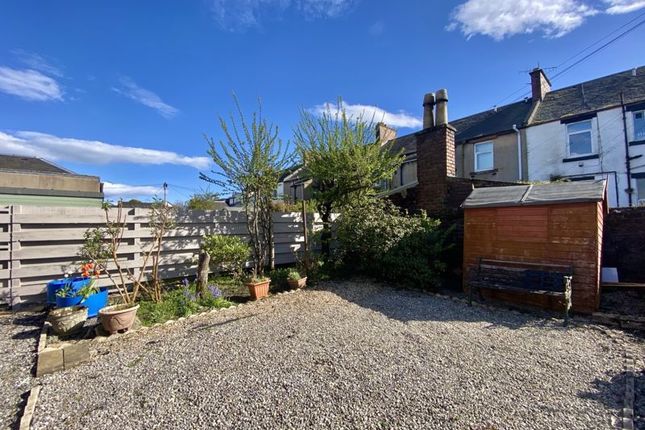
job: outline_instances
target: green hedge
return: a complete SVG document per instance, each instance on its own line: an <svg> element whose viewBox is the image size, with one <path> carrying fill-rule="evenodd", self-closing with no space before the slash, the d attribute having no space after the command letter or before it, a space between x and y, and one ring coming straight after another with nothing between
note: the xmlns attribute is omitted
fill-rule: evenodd
<svg viewBox="0 0 645 430"><path fill-rule="evenodd" d="M345 209L338 223L338 257L345 268L392 282L421 287L435 287L441 282L441 278L446 269L445 256L447 248L446 239L449 232L440 227L440 222L424 215L408 216L387 200L374 200Z"/></svg>

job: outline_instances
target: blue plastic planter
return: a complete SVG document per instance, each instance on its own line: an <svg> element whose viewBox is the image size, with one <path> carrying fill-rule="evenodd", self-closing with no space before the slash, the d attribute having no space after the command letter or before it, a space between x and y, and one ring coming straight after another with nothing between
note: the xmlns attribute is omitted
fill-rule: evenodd
<svg viewBox="0 0 645 430"><path fill-rule="evenodd" d="M55 280L51 281L47 284L47 303L50 305L56 305L56 292L65 286L69 280L65 278Z"/></svg>
<svg viewBox="0 0 645 430"><path fill-rule="evenodd" d="M71 286L71 290L75 292L79 290L83 287L87 285L91 282L91 278L77 277L77 278L57 280L51 282L56 282L63 281L62 284L54 284L58 286L54 291L54 302L57 307L66 307L79 305L83 297L62 297L56 296L56 291L64 287L68 284L72 285ZM48 302L49 300L49 283L48 285Z"/></svg>
<svg viewBox="0 0 645 430"><path fill-rule="evenodd" d="M98 292L91 295L84 301L80 304L88 308L88 318L97 317L99 310L107 306L108 302L108 287L100 287Z"/></svg>

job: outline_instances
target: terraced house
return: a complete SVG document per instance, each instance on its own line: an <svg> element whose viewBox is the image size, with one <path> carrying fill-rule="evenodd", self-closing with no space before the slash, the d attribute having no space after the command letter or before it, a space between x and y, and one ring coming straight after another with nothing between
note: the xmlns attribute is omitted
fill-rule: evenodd
<svg viewBox="0 0 645 430"><path fill-rule="evenodd" d="M533 90L536 105L530 117L526 131L528 172L530 181L542 181L562 179L577 180L606 178L608 182L609 206L616 207L645 205L645 66L552 91L548 80L543 72L537 73Z"/></svg>
<svg viewBox="0 0 645 430"><path fill-rule="evenodd" d="M497 182L608 179L609 206L615 207L645 204L645 106L645 66L633 69L553 91L544 70L537 68L531 71L531 97L508 105L498 107L450 122L454 129L454 154L444 154L441 148L427 148L434 158L448 159L450 164L454 163L454 176L471 179L473 186L490 181ZM396 201L415 193L418 183L417 149L422 131L398 137L395 131L380 123L376 134L382 143L391 142L393 151L403 151L405 159L383 194L391 197ZM428 94L424 100L424 130L430 129L434 123L433 105L441 100L433 94Z"/></svg>

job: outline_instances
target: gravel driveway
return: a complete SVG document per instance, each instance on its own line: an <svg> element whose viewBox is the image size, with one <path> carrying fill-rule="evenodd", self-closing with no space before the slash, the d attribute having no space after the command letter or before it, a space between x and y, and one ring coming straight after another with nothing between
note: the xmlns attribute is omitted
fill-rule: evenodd
<svg viewBox="0 0 645 430"><path fill-rule="evenodd" d="M645 353L644 345L619 332L619 343L600 330L579 325L564 330L560 321L502 310L493 311L421 293L374 286L366 282L327 283L316 290L306 290L156 328L111 343L111 351L98 356L92 364L42 378L43 387L34 417L34 428L98 429L211 428L252 429L356 428L455 429L607 429L623 401L622 342L634 342L634 348Z"/></svg>
<svg viewBox="0 0 645 430"><path fill-rule="evenodd" d="M23 396L30 390L32 381L32 370L35 359L38 337L42 323L42 318L41 314L25 313L18 313L14 314L0 314L0 400L0 428L4 429L12 427L16 424L24 402Z"/></svg>

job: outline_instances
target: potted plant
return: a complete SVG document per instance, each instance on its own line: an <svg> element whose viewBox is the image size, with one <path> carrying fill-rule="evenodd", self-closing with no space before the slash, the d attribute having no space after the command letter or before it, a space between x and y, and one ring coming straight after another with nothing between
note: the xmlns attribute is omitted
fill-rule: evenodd
<svg viewBox="0 0 645 430"><path fill-rule="evenodd" d="M99 320L106 331L111 334L129 330L134 323L139 306L136 301L141 289L148 290L143 284L143 277L150 258L155 248L151 247L144 255L144 261L138 275L133 274L132 269L123 266L119 255L119 251L125 231L128 227L126 221L127 216L124 212L122 204L120 201L115 209L111 208L108 203L103 205L105 216L106 226L88 229L85 233L85 241L80 253L81 257L92 263L96 271L104 273L118 292L122 303L102 308L98 312ZM108 260L114 265L116 273L112 274L107 269ZM128 288L130 284L133 288Z"/></svg>
<svg viewBox="0 0 645 430"><path fill-rule="evenodd" d="M247 280L246 285L248 287L250 295L252 300L258 300L268 296L270 282L271 282L270 278L253 276Z"/></svg>
<svg viewBox="0 0 645 430"><path fill-rule="evenodd" d="M80 305L83 300L89 296L92 293L91 278L75 277L77 278L67 278L62 287L57 289L55 293L55 301L56 307L61 308Z"/></svg>
<svg viewBox="0 0 645 430"><path fill-rule="evenodd" d="M82 328L87 318L87 308L83 306L72 306L70 307L58 308L51 311L48 316L48 320L50 323L54 332L58 335L63 336L71 335Z"/></svg>
<svg viewBox="0 0 645 430"><path fill-rule="evenodd" d="M62 287L57 289L55 293L55 304L59 308L81 305L87 308L87 316L90 318L96 317L101 309L108 305L108 287L96 287L100 272L99 267L90 261L81 266L81 277L71 278L73 279L65 278L65 282Z"/></svg>
<svg viewBox="0 0 645 430"><path fill-rule="evenodd" d="M304 288L306 285L307 277L301 277L300 273L299 272L295 270L291 270L288 275L287 280L288 284L290 288L299 288L297 289Z"/></svg>

